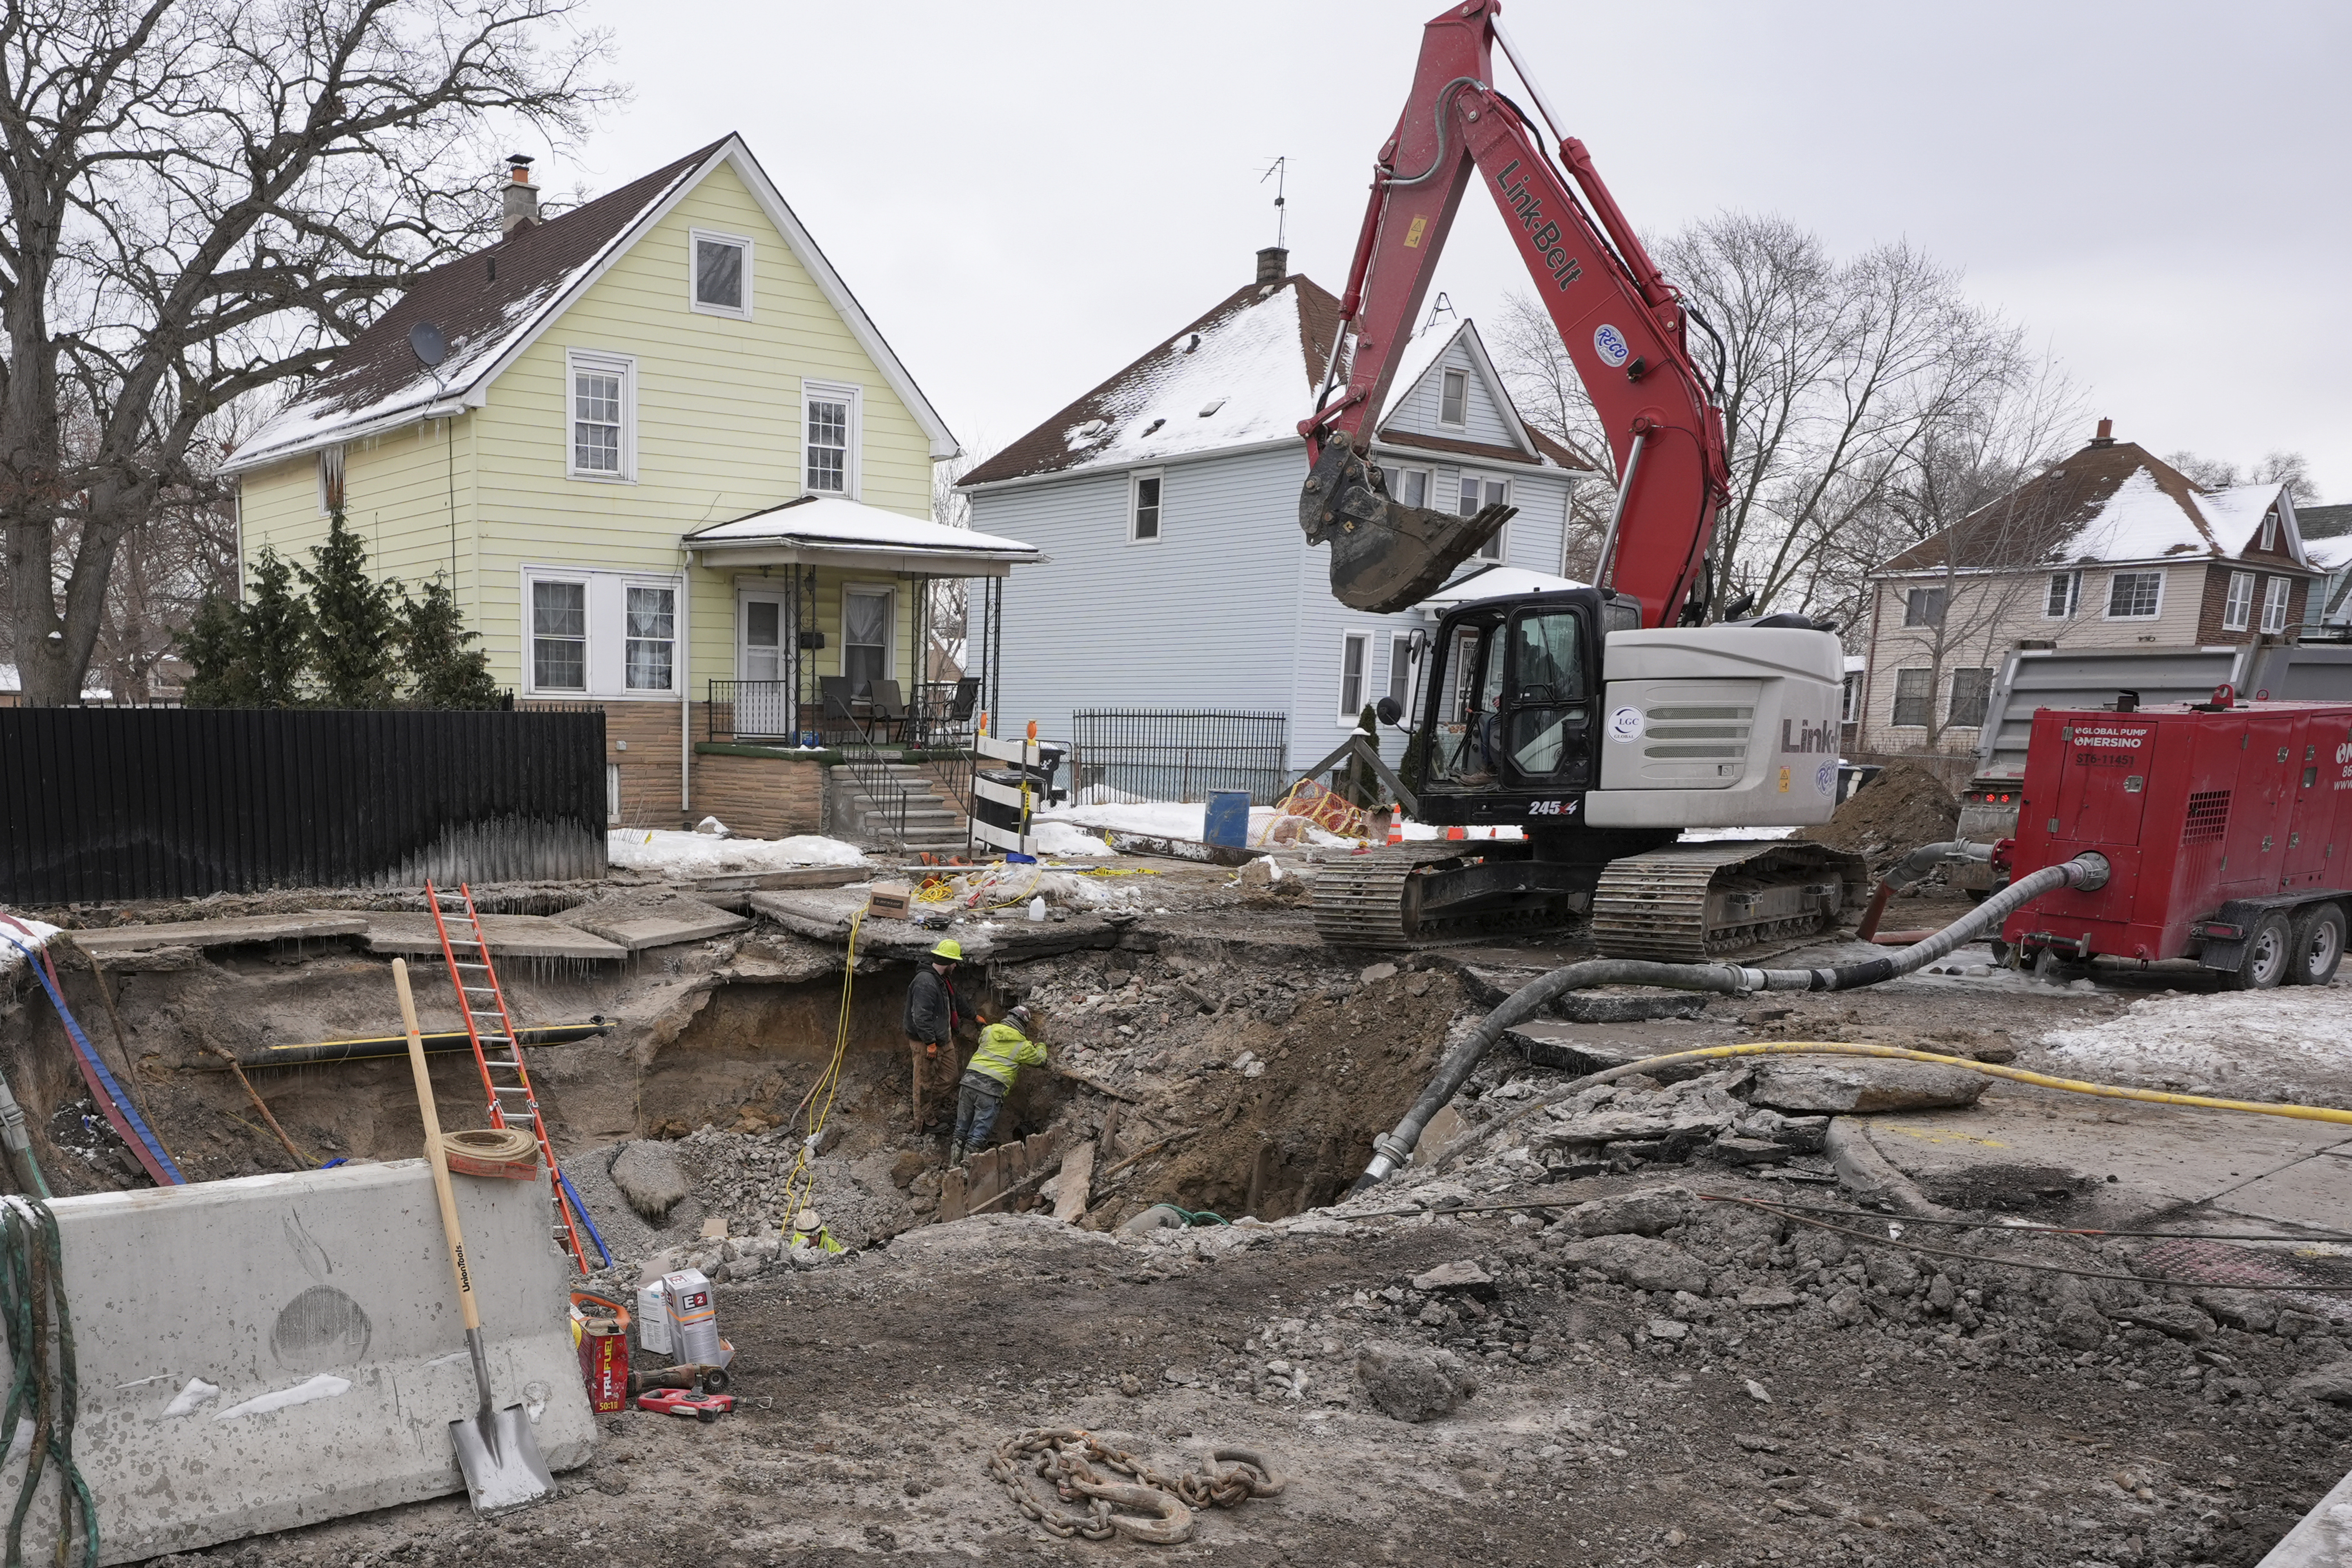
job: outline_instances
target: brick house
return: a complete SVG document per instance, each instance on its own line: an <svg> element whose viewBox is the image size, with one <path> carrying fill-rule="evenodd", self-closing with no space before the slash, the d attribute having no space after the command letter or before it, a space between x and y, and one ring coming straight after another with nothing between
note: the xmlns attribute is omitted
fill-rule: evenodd
<svg viewBox="0 0 2352 1568"><path fill-rule="evenodd" d="M1993 677L2005 653L2015 647L2212 647L2300 634L2309 593L2326 573L2305 548L2287 488L2273 482L2208 490L2137 445L2114 439L2106 419L2088 445L1957 524L1904 551L1873 574L1855 750L1878 755L1973 752Z"/></svg>

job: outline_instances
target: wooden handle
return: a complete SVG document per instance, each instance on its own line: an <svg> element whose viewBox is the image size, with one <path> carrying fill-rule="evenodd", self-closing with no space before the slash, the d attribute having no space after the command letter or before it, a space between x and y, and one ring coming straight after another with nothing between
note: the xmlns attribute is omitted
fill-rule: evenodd
<svg viewBox="0 0 2352 1568"><path fill-rule="evenodd" d="M409 1057L417 1092L425 1141L460 1303L464 1326L468 1331L479 1331L479 1313L470 1281L470 1271L439 1127L416 1013L404 959L394 958L392 968L406 1033Z"/></svg>

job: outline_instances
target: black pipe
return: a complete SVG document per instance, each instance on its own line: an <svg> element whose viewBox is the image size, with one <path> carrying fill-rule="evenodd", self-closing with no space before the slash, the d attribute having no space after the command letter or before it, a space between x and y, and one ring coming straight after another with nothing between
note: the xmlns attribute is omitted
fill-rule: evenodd
<svg viewBox="0 0 2352 1568"><path fill-rule="evenodd" d="M236 1058L242 1068L303 1066L405 1056L406 1036L397 1035L265 1047ZM588 1023L518 1030L519 1042L527 1047L576 1043L608 1032L614 1026L598 1015ZM426 1053L466 1051L472 1047L466 1030L424 1033L421 1037Z"/></svg>

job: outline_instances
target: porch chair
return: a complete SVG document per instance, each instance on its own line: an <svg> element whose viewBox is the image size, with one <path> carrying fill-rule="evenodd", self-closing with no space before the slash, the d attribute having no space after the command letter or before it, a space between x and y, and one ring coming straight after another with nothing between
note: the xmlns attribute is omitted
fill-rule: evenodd
<svg viewBox="0 0 2352 1568"><path fill-rule="evenodd" d="M898 742L905 744L908 722L908 714L899 685L895 679L877 679L869 683L868 700L877 727L897 726Z"/></svg>
<svg viewBox="0 0 2352 1568"><path fill-rule="evenodd" d="M867 739L854 710L851 678L844 676L820 676L818 682L822 709L821 723L828 737L838 741L844 727L857 733L861 739Z"/></svg>

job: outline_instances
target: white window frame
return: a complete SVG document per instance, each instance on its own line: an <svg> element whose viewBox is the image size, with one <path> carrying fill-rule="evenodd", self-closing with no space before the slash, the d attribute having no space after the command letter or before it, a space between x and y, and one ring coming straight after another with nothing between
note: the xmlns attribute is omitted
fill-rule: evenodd
<svg viewBox="0 0 2352 1568"><path fill-rule="evenodd" d="M656 580L635 578L625 580L622 586L622 617L619 628L623 661L622 688L625 695L640 698L677 696L682 689L679 669L687 631L685 588L674 578ZM632 637L627 617L627 596L638 591L667 592L672 597L671 631L667 639ZM634 641L667 642L672 650L668 684L659 688L630 686L628 673L628 644Z"/></svg>
<svg viewBox="0 0 2352 1568"><path fill-rule="evenodd" d="M884 622L885 640L882 645L882 679L898 679L896 658L896 631L897 589L895 584L863 580L844 580L839 588L839 652L835 674L847 679L848 627L848 603L852 595L881 597L885 605ZM858 695L852 689L853 700Z"/></svg>
<svg viewBox="0 0 2352 1568"><path fill-rule="evenodd" d="M527 694L586 699L593 686L592 650L594 640L593 594L589 573L555 570L525 571L522 593L523 650L521 681ZM539 687L536 678L536 586L542 583L578 585L582 591L582 685L575 687Z"/></svg>
<svg viewBox="0 0 2352 1568"><path fill-rule="evenodd" d="M676 702L688 689L693 601L690 585L683 573L613 571L548 563L526 563L519 571L521 626L520 692L527 697L570 700ZM582 584L585 612L584 687L541 689L535 680L533 585L543 581ZM626 684L626 599L630 586L665 588L676 593L670 688L659 689L629 689Z"/></svg>
<svg viewBox="0 0 2352 1568"><path fill-rule="evenodd" d="M863 388L857 384L806 379L803 380L798 437L802 458L801 485L803 495L835 496L851 500L858 499L862 489ZM817 399L846 402L848 416L844 469L844 489L837 491L814 489L810 484L809 404Z"/></svg>
<svg viewBox="0 0 2352 1568"><path fill-rule="evenodd" d="M1945 728L1981 729L1985 719L1990 713L1990 693L1998 670L1982 667L1955 668L1947 679L1947 687ZM1971 676L1982 678L1985 694L1983 710L1975 721L1962 721L1958 717L1958 699L1963 689L1961 679Z"/></svg>
<svg viewBox="0 0 2352 1568"><path fill-rule="evenodd" d="M2043 618L2053 620L2072 619L2079 611L2083 574L2079 571L2050 574L2045 588ZM2061 582L2064 584L2063 610L2054 611L2049 606Z"/></svg>
<svg viewBox="0 0 2352 1568"><path fill-rule="evenodd" d="M1503 488L1499 504L1513 505L1514 482L1509 475L1496 476L1478 469L1456 469L1454 490L1454 510L1456 516L1473 515L1460 511L1461 488L1465 481L1475 481L1480 485L1481 506L1494 503L1484 499L1488 487L1499 483ZM1507 563L1509 556L1508 546L1512 525L1507 521L1471 559L1498 563ZM1488 549L1495 551L1492 555L1486 553Z"/></svg>
<svg viewBox="0 0 2352 1568"><path fill-rule="evenodd" d="M1935 671L1931 666L1900 668L1895 673L1896 681L1890 695L1889 727L1928 728L1932 726L1936 692ZM1925 681L1924 696L1913 699L1923 702L1926 717L1916 721L1906 721L1903 716L1905 676L1923 678Z"/></svg>
<svg viewBox="0 0 2352 1568"><path fill-rule="evenodd" d="M348 490L347 449L344 444L337 443L320 448L317 454L318 511L321 517L331 516L336 508L331 504L331 473L332 488L341 491L344 508L348 511Z"/></svg>
<svg viewBox="0 0 2352 1568"><path fill-rule="evenodd" d="M1355 729L1364 703L1363 700L1368 688L1372 634L1365 631L1343 632L1339 674L1339 728ZM1348 659L1351 649L1357 656L1355 703L1349 705Z"/></svg>
<svg viewBox="0 0 2352 1568"><path fill-rule="evenodd" d="M1441 370L1438 395L1437 424L1450 428L1467 429L1470 374L1467 368L1448 367ZM1462 392L1459 417L1449 419L1444 414L1448 384L1456 379L1460 381Z"/></svg>
<svg viewBox="0 0 2352 1568"><path fill-rule="evenodd" d="M1864 685L1864 670L1845 671L1843 676L1840 717L1841 723L1858 723L1862 717L1863 710L1862 697Z"/></svg>
<svg viewBox="0 0 2352 1568"><path fill-rule="evenodd" d="M1427 507L1433 479L1433 471L1428 468L1398 466L1393 464L1383 464L1383 469L1391 498L1404 505ZM1421 499L1415 501L1407 497L1404 481L1408 476L1417 477L1421 482Z"/></svg>
<svg viewBox="0 0 2352 1568"><path fill-rule="evenodd" d="M1413 681L1413 662L1411 656L1412 637L1409 633L1392 633L1390 639L1387 695L1395 698L1404 711L1404 721L1409 728L1412 724L1412 691ZM1398 690L1398 675L1402 670L1402 691Z"/></svg>
<svg viewBox="0 0 2352 1568"><path fill-rule="evenodd" d="M2264 517L2260 534L2259 548L2265 552L2275 551L2279 522L2278 513L2274 509Z"/></svg>
<svg viewBox="0 0 2352 1568"><path fill-rule="evenodd" d="M2257 574L2234 571L2229 574L2221 623L2224 631L2246 631L2251 626Z"/></svg>
<svg viewBox="0 0 2352 1568"><path fill-rule="evenodd" d="M2283 575L2275 575L2268 578L2264 585L2262 632L2273 636L2285 630L2293 579Z"/></svg>
<svg viewBox="0 0 2352 1568"><path fill-rule="evenodd" d="M2161 617L2165 595L2167 573L2161 569L2136 569L2112 573L2107 584L2106 603L2103 610L2103 619L2108 621L2150 621ZM2154 607L2145 614L2116 615L2114 608L2116 585L2124 577L2139 577L2153 576L2157 582L2157 595Z"/></svg>
<svg viewBox="0 0 2352 1568"><path fill-rule="evenodd" d="M637 358L634 355L591 349L566 349L562 438L566 478L594 483L635 484L637 471L636 444ZM580 468L574 431L578 411L577 375L581 370L620 374L621 379L619 450L619 472Z"/></svg>
<svg viewBox="0 0 2352 1568"><path fill-rule="evenodd" d="M1902 627L1907 629L1931 629L1942 625L1949 611L1949 587L1945 584L1918 584L1904 588ZM1936 595L1936 610L1934 616L1914 618L1914 598L1922 595Z"/></svg>
<svg viewBox="0 0 2352 1568"><path fill-rule="evenodd" d="M1130 471L1128 488L1127 542L1132 545L1156 545L1165 539L1166 489L1164 468L1148 468ZM1155 486L1151 512L1152 532L1147 536L1139 532L1143 508L1141 499L1142 487L1148 481Z"/></svg>
<svg viewBox="0 0 2352 1568"><path fill-rule="evenodd" d="M751 320L753 305L753 265L756 252L753 240L749 237L712 230L690 229L688 255L688 289L689 308L693 312L739 320ZM742 250L741 287L742 303L739 309L705 302L698 296L699 250L704 241L736 246Z"/></svg>

